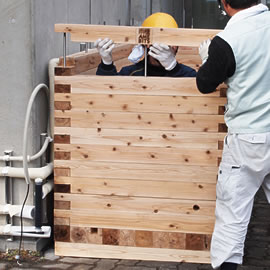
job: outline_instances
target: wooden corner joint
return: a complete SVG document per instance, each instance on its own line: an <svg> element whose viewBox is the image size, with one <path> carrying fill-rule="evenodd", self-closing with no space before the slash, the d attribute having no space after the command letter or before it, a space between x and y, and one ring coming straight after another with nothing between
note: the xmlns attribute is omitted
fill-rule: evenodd
<svg viewBox="0 0 270 270"><path fill-rule="evenodd" d="M218 132L222 133L226 133L228 130L228 129L225 123L219 123L218 126Z"/></svg>
<svg viewBox="0 0 270 270"><path fill-rule="evenodd" d="M55 84L54 91L56 93L71 93L71 85L69 84Z"/></svg>

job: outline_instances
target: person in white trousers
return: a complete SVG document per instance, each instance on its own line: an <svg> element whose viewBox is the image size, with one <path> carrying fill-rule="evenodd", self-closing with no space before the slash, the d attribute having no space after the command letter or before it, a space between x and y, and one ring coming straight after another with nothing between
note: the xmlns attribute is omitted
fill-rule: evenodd
<svg viewBox="0 0 270 270"><path fill-rule="evenodd" d="M197 74L196 80L199 91L206 94L215 91L218 85L224 82L228 85L227 94L227 101L224 118L228 129L228 133L225 138L222 159L218 173L216 209L216 220L211 245L211 261L214 269L229 270L234 270L242 263L245 239L251 215L255 194L262 185L267 198L270 204L270 51L269 47L270 41L270 13L267 6L260 4L255 0L221 0L226 13L231 17L224 30L211 40L207 40L201 43L199 51L202 60L202 64Z"/></svg>

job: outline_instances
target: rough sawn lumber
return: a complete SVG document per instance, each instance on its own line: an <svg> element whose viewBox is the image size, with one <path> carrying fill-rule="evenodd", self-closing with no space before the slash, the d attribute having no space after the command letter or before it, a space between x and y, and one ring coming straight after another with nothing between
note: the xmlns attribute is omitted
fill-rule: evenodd
<svg viewBox="0 0 270 270"><path fill-rule="evenodd" d="M209 38L212 39L221 30L197 29L191 29L169 28L149 28L130 26L119 26L97 25L69 24L55 24L55 32L71 33L71 41L82 42L93 42L100 38L108 38L112 39L115 43L136 44L143 44L164 43L169 45L180 46L198 46L204 40Z"/></svg>

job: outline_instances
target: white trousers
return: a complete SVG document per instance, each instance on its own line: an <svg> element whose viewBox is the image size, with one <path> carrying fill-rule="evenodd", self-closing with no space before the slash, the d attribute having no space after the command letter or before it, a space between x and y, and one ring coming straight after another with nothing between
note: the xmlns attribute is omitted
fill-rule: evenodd
<svg viewBox="0 0 270 270"><path fill-rule="evenodd" d="M211 258L212 266L215 270L224 262L230 262L242 264L242 260L244 248L244 244L248 225L250 220L255 194L262 185L268 201L270 204L270 131L269 133L251 134L228 134L224 140L224 146L222 160L219 167L217 187L216 190L217 194L216 207L216 219L214 231L211 244Z"/></svg>

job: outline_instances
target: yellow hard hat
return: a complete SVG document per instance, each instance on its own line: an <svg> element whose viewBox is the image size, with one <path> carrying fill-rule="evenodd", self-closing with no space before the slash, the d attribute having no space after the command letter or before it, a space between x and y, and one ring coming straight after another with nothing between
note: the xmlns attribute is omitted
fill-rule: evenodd
<svg viewBox="0 0 270 270"><path fill-rule="evenodd" d="M155 13L146 18L142 24L142 27L150 27L167 28L178 28L178 25L174 18L170 15L166 13L158 12L159 13Z"/></svg>

